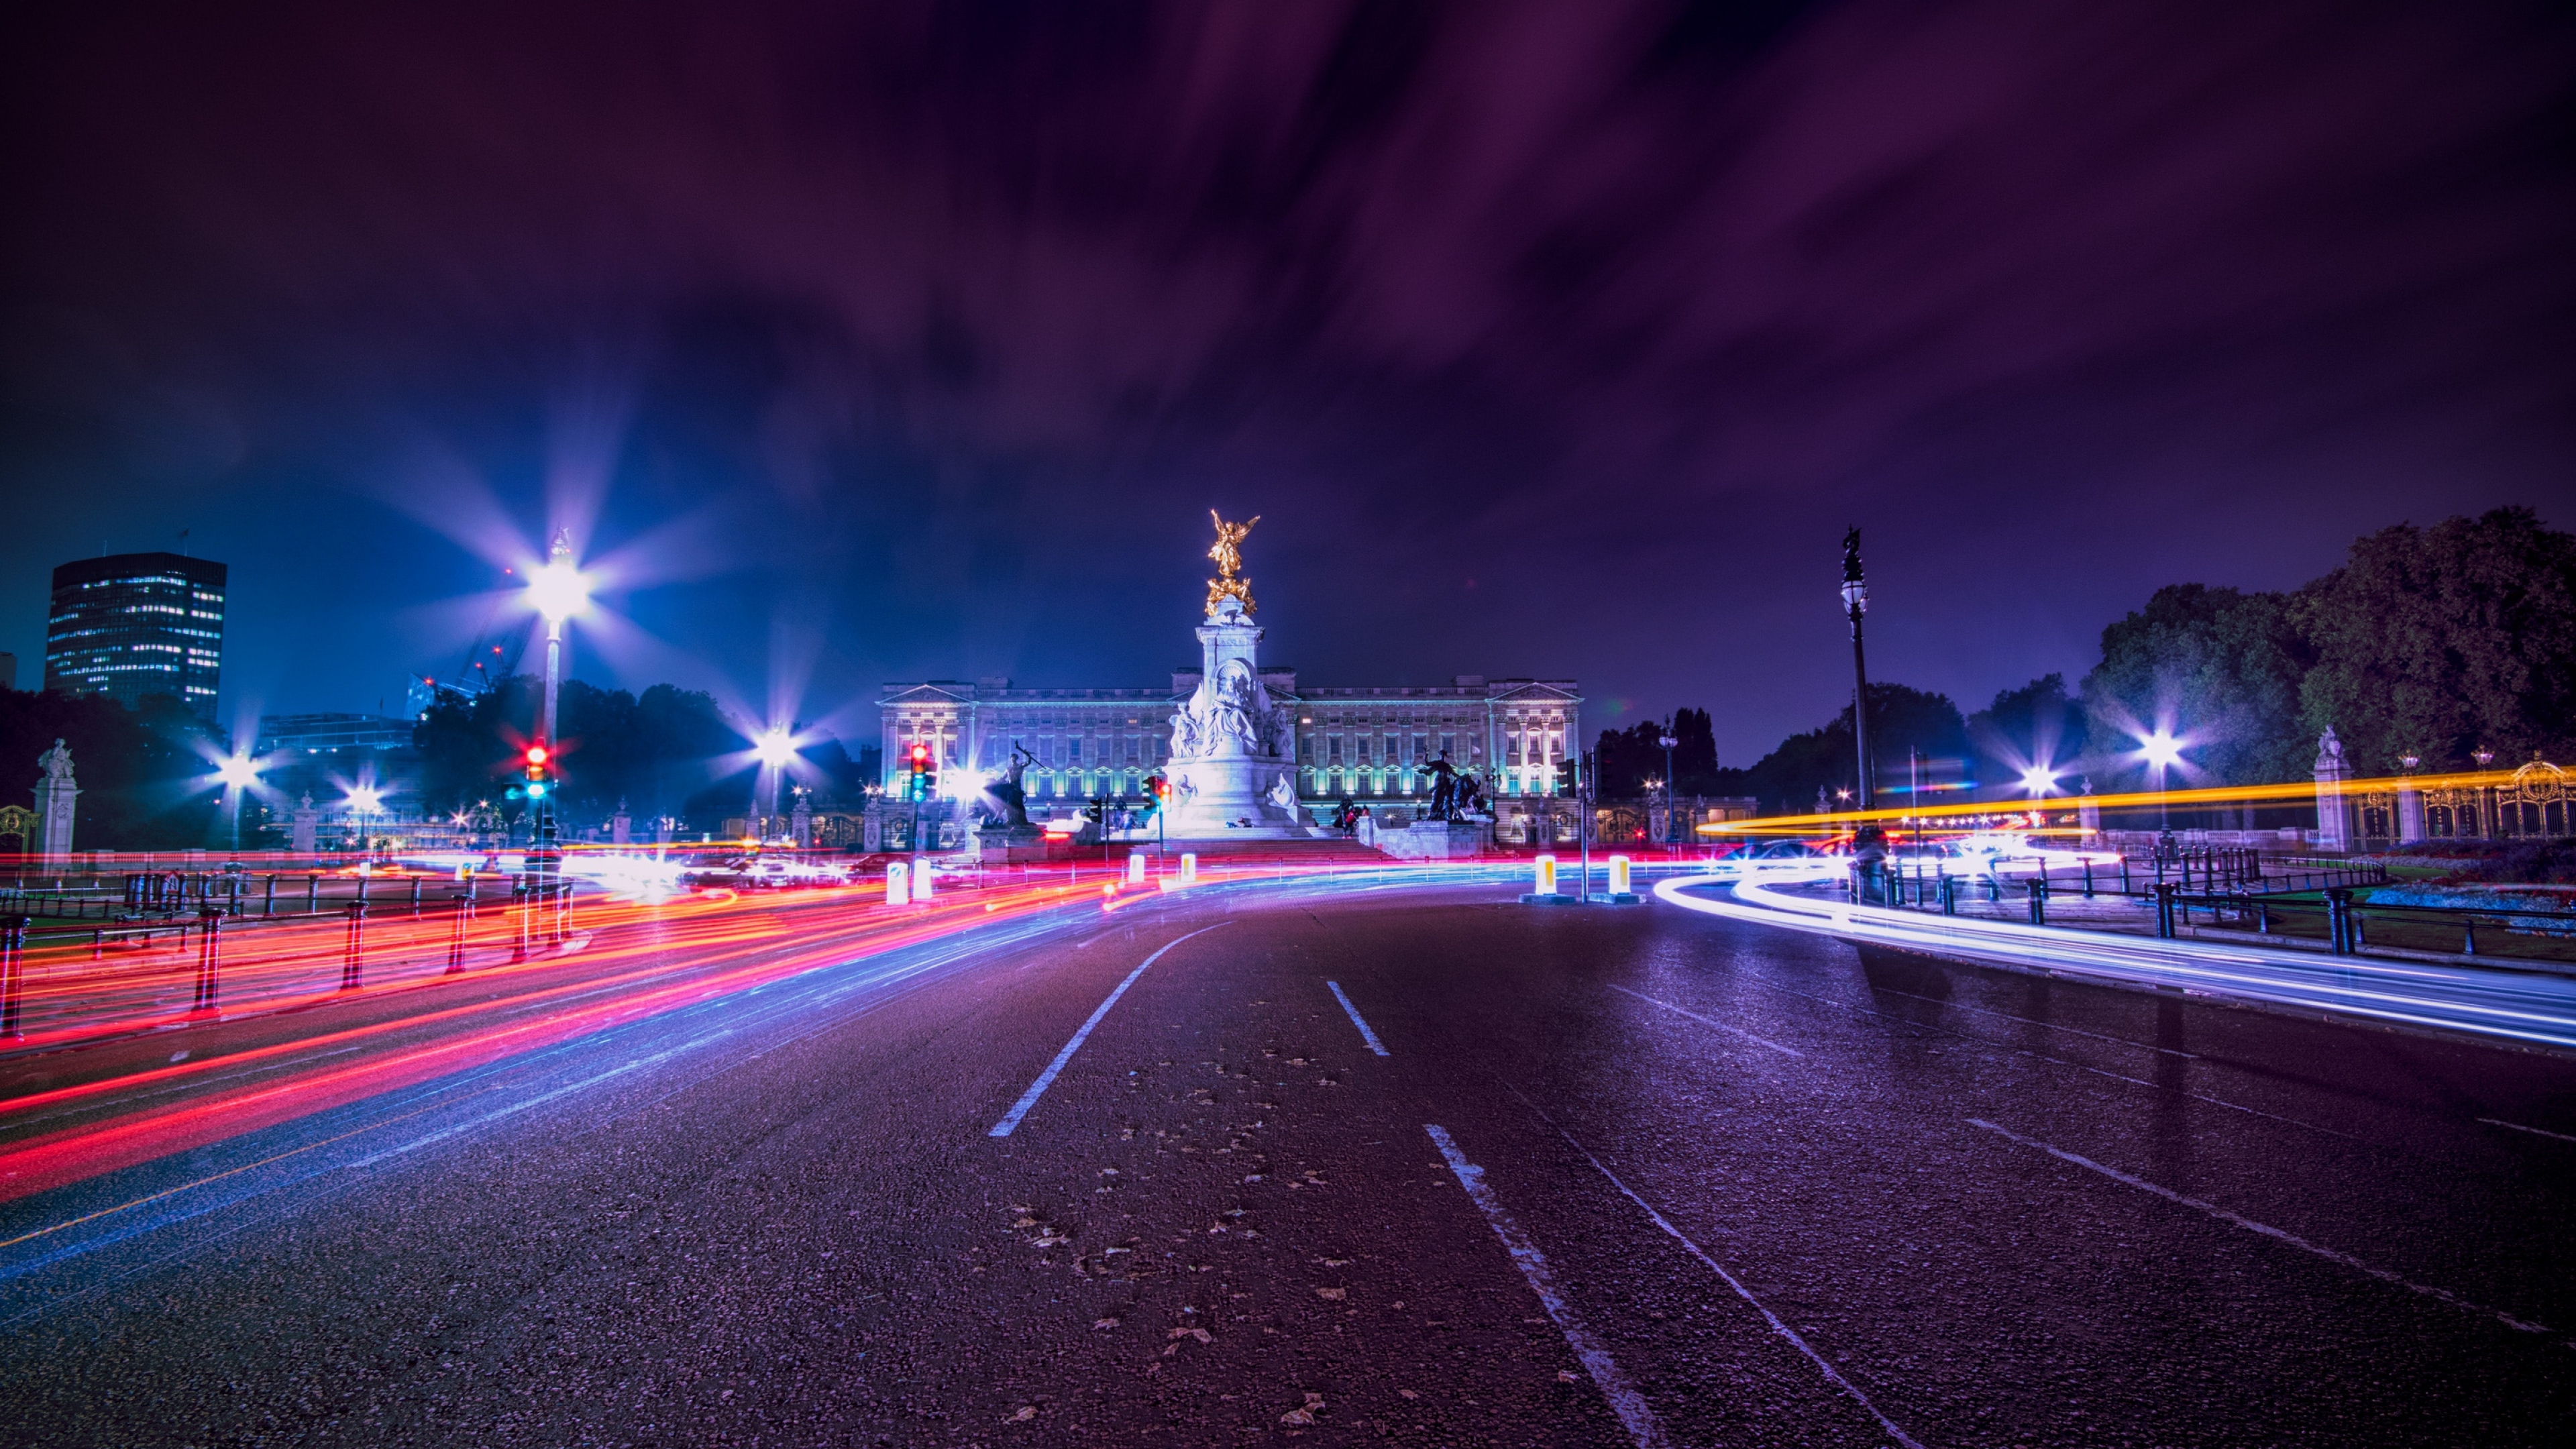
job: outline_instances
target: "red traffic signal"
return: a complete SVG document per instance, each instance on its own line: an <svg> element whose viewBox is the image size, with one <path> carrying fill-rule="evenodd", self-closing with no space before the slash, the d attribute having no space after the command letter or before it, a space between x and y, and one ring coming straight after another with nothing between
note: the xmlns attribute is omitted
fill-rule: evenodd
<svg viewBox="0 0 2576 1449"><path fill-rule="evenodd" d="M542 767L548 759L548 750L542 745L530 745L525 751L525 760L530 767Z"/></svg>

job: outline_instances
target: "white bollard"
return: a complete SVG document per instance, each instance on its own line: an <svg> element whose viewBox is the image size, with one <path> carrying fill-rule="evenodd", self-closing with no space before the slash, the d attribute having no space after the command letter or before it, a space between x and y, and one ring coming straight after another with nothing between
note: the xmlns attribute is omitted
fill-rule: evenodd
<svg viewBox="0 0 2576 1449"><path fill-rule="evenodd" d="M911 875L912 899L914 903L928 903L934 898L936 874L928 860L916 861Z"/></svg>
<svg viewBox="0 0 2576 1449"><path fill-rule="evenodd" d="M893 906L903 906L909 903L908 870L905 862L890 862L886 868L886 904Z"/></svg>
<svg viewBox="0 0 2576 1449"><path fill-rule="evenodd" d="M1180 861L1180 880L1183 885L1191 885L1196 883L1197 875L1197 855L1193 852L1181 854Z"/></svg>
<svg viewBox="0 0 2576 1449"><path fill-rule="evenodd" d="M1142 884L1146 878L1147 858L1140 853L1132 853L1127 859L1126 881L1130 884Z"/></svg>
<svg viewBox="0 0 2576 1449"><path fill-rule="evenodd" d="M1532 894L1543 896L1557 894L1557 859L1551 854L1542 854L1536 857L1534 881Z"/></svg>
<svg viewBox="0 0 2576 1449"><path fill-rule="evenodd" d="M1631 859L1624 855L1614 854L1608 857L1609 891L1614 897L1633 894L1631 886Z"/></svg>

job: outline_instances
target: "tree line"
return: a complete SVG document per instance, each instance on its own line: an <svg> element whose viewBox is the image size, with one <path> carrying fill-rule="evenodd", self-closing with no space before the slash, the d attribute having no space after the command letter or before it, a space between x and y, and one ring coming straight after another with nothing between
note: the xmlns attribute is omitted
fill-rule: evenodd
<svg viewBox="0 0 2576 1449"><path fill-rule="evenodd" d="M2421 527L2402 524L2357 539L2342 566L2291 591L2263 592L2197 584L2168 585L2103 631L2099 660L2072 690L2056 672L1998 692L1985 708L1966 714L1947 696L1891 682L1870 685L1867 716L1877 785L1905 784L1910 757L1928 784L2015 785L2034 766L2061 771L2065 788L2132 789L2146 782L2136 740L2161 728L2183 741L2186 780L2227 786L2309 779L2320 734L2331 725L2360 773L2395 773L2410 754L2426 769L2470 768L2481 749L2503 767L2540 755L2576 763L2576 536L2544 527L2533 509L2510 507ZM1856 783L1853 711L1848 703L1829 723L1790 737L1749 767L1720 769L1713 746L1674 754L1679 793L1757 797L1767 812L1814 808L1820 789L1831 804ZM1603 731L1588 763L1604 797L1634 796L1663 771L1662 733L1705 733L1706 712L1682 709L1669 721Z"/></svg>

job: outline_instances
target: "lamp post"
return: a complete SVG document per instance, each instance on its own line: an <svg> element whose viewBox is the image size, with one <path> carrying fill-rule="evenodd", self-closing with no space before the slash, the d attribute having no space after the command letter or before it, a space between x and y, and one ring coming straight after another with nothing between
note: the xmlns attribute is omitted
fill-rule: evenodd
<svg viewBox="0 0 2576 1449"><path fill-rule="evenodd" d="M568 529L558 529L551 543L547 563L532 571L527 596L546 621L546 673L535 746L546 753L531 758L543 760L554 758L565 621L587 606L589 585L573 561L573 551ZM557 821L553 801L554 790L550 787L537 796L527 868L541 892L550 894L560 867Z"/></svg>
<svg viewBox="0 0 2576 1449"><path fill-rule="evenodd" d="M225 789L231 823L231 851L237 855L240 849L240 814L245 790L257 783L259 770L249 758L240 754L232 754L218 764L217 775Z"/></svg>
<svg viewBox="0 0 2576 1449"><path fill-rule="evenodd" d="M1851 628L1856 679L1854 716L1857 759L1857 786L1858 808L1864 812L1872 808L1872 784L1866 728L1866 677L1863 638L1863 622L1868 600L1860 549L1860 530L1856 527L1849 529L1844 542L1844 580L1840 592Z"/></svg>
<svg viewBox="0 0 2576 1449"><path fill-rule="evenodd" d="M1673 754L1678 742L1675 736L1668 729L1659 736L1658 742L1666 756L1666 769L1663 777L1667 811L1666 845L1673 846L1679 842L1680 834L1675 808L1674 783L1676 779Z"/></svg>

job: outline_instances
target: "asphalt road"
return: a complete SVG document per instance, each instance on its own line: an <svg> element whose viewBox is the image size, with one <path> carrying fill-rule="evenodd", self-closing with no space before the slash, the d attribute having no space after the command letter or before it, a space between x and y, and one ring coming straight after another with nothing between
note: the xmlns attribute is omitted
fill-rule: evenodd
<svg viewBox="0 0 2576 1449"><path fill-rule="evenodd" d="M2576 1066L2566 1059L1927 961L1670 909L1525 909L1486 889L1211 891L1102 915L1089 909L777 981L0 1205L0 1421L21 1444L1227 1444L1285 1437L1420 1444L2559 1444L2576 1408Z"/></svg>

